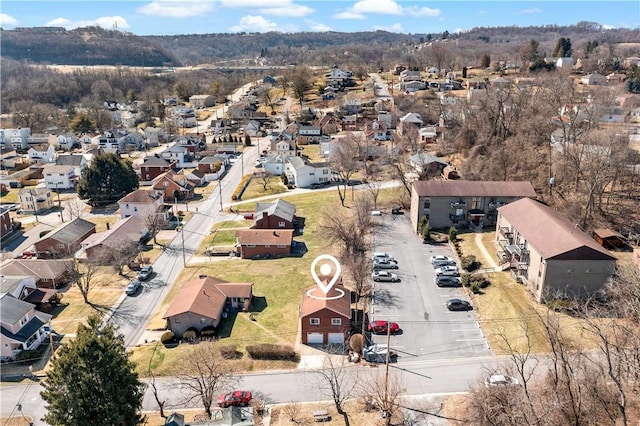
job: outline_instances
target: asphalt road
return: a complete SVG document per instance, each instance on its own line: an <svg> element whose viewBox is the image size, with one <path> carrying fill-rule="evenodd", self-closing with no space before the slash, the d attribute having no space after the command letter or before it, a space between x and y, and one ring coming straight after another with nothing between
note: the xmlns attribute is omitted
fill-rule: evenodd
<svg viewBox="0 0 640 426"><path fill-rule="evenodd" d="M383 225L380 232L375 235L373 252L387 252L397 260L399 269L393 271L402 280L398 283L390 283L384 282L374 283L374 302L371 319L398 322L402 332L391 337L391 346L398 354L398 365L402 366L407 363L464 357L489 356L491 352L473 311L463 312L449 312L445 305L446 300L456 297L466 299L463 288L439 288L434 281L435 271L428 258L436 253L453 256L447 245L424 245L412 230L409 215L392 215L386 214L378 218ZM373 337L376 343L386 343L387 335L378 335Z"/></svg>

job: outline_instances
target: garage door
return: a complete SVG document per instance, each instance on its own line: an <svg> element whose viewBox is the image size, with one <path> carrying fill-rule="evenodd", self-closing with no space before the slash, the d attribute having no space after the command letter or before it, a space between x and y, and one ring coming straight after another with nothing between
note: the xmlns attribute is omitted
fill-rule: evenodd
<svg viewBox="0 0 640 426"><path fill-rule="evenodd" d="M342 333L329 333L328 338L328 343L331 344L343 344L345 343L344 334Z"/></svg>
<svg viewBox="0 0 640 426"><path fill-rule="evenodd" d="M323 333L307 333L307 344L323 344L323 337L324 337Z"/></svg>

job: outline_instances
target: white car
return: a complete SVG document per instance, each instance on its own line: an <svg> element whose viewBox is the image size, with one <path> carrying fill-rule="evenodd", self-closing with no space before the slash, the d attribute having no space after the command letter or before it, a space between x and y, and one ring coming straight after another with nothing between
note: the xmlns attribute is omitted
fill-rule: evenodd
<svg viewBox="0 0 640 426"><path fill-rule="evenodd" d="M382 260L386 261L394 261L396 260L387 253L383 252L376 252L372 254L372 260L375 261L373 262Z"/></svg>
<svg viewBox="0 0 640 426"><path fill-rule="evenodd" d="M436 269L435 268L435 272L436 276L444 275L453 276L459 276L460 274L458 268L455 266L443 266Z"/></svg>
<svg viewBox="0 0 640 426"><path fill-rule="evenodd" d="M499 374L493 374L485 379L485 386L489 387L496 386L516 386L520 384L517 378L510 376Z"/></svg>
<svg viewBox="0 0 640 426"><path fill-rule="evenodd" d="M377 282L399 282L400 280L396 274L385 270L375 270L372 274L372 279Z"/></svg>
<svg viewBox="0 0 640 426"><path fill-rule="evenodd" d="M455 265L455 260L452 258L448 256L442 255L435 255L430 257L430 261L432 265L444 266L447 265Z"/></svg>

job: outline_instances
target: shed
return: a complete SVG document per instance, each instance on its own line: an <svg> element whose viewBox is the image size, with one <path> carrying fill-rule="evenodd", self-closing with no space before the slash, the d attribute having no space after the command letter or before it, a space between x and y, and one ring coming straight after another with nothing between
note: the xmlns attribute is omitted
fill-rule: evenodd
<svg viewBox="0 0 640 426"><path fill-rule="evenodd" d="M607 228L601 228L593 230L593 236L597 243L608 249L621 248L626 246L627 242L626 238L617 232Z"/></svg>

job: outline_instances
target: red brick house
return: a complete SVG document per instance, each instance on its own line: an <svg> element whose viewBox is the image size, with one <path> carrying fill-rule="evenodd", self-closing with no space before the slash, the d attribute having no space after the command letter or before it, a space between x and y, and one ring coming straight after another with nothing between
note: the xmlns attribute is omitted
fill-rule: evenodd
<svg viewBox="0 0 640 426"><path fill-rule="evenodd" d="M200 276L202 277L185 282L162 318L167 320L167 328L180 337L188 329L193 328L199 331L206 327L217 327L224 315L224 311L244 309L246 303L250 303L252 298L253 283L233 283L209 276Z"/></svg>
<svg viewBox="0 0 640 426"><path fill-rule="evenodd" d="M13 228L9 212L9 208L4 206L0 208L0 239L4 239L4 237L11 233Z"/></svg>
<svg viewBox="0 0 640 426"><path fill-rule="evenodd" d="M76 217L73 221L64 223L57 228L46 234L38 241L34 243L35 250L37 257L41 259L52 258L60 258L69 256L76 252L80 247L82 242L92 234L94 234L96 225L92 223Z"/></svg>
<svg viewBox="0 0 640 426"><path fill-rule="evenodd" d="M146 157L142 165L140 165L140 181L151 181L160 175L171 170L176 168L176 160L168 160L156 154L157 155Z"/></svg>
<svg viewBox="0 0 640 426"><path fill-rule="evenodd" d="M66 260L42 259L14 259L7 262L2 265L2 274L6 276L30 276L35 278L37 288L48 288L55 289L61 287L69 281L69 275Z"/></svg>
<svg viewBox="0 0 640 426"><path fill-rule="evenodd" d="M254 224L250 227L253 229L293 229L296 209L295 205L286 201L280 199L273 202L262 203L258 202L256 205L256 212L254 215Z"/></svg>
<svg viewBox="0 0 640 426"><path fill-rule="evenodd" d="M245 259L290 256L294 231L291 229L281 229L277 230L267 229L250 229L248 230L240 230L236 231L237 249L241 257Z"/></svg>
<svg viewBox="0 0 640 426"><path fill-rule="evenodd" d="M156 177L152 182L153 189L164 196L164 200L170 202L176 199L181 200L189 200L194 198L194 191L195 185L191 182L183 175L175 172L171 170Z"/></svg>
<svg viewBox="0 0 640 426"><path fill-rule="evenodd" d="M211 173L217 173L221 168L225 168L229 161L227 155L210 155L212 156L207 156L198 161L197 168L200 171L206 174Z"/></svg>
<svg viewBox="0 0 640 426"><path fill-rule="evenodd" d="M316 285L304 291L300 311L301 343L309 345L342 344L347 343L349 337L351 316L350 291L340 285L336 285L325 295ZM341 295L344 291L344 296L335 299L325 300L324 297L329 298Z"/></svg>

